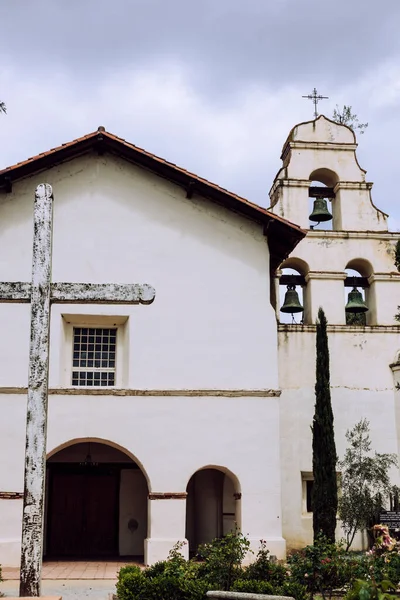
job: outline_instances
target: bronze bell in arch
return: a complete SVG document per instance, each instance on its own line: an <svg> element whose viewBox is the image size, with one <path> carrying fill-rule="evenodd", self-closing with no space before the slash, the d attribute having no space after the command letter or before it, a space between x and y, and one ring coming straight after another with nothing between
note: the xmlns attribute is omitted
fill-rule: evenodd
<svg viewBox="0 0 400 600"><path fill-rule="evenodd" d="M286 313L294 314L295 313L303 312L304 309L299 300L299 297L294 285L288 285L283 304L281 308L281 312Z"/></svg>
<svg viewBox="0 0 400 600"><path fill-rule="evenodd" d="M345 311L348 313L364 313L369 310L363 299L361 292L355 287L354 287L348 296L348 301L345 307Z"/></svg>
<svg viewBox="0 0 400 600"><path fill-rule="evenodd" d="M326 200L323 198L317 198L314 200L313 211L309 216L309 220L317 223L329 221L333 218L331 214L328 209Z"/></svg>

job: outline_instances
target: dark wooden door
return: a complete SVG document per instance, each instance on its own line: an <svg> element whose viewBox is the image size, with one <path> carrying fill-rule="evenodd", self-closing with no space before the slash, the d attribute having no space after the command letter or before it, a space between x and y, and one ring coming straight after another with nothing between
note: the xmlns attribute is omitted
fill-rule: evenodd
<svg viewBox="0 0 400 600"><path fill-rule="evenodd" d="M99 468L88 471L69 471L65 469L53 469L50 477L49 506L47 526L48 534L47 555L61 557L75 557L80 558L89 557L114 556L118 555L118 525L119 479L118 472L111 469L103 469Z"/></svg>

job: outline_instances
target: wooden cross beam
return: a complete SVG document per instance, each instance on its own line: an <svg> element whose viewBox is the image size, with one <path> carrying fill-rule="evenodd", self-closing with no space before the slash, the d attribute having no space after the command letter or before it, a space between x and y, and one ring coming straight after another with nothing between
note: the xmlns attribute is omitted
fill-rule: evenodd
<svg viewBox="0 0 400 600"><path fill-rule="evenodd" d="M151 304L155 297L155 289L146 284L99 284L77 283L51 283L53 194L50 184L40 184L36 189L34 205L34 223L32 273L32 282L0 282L0 302L31 302L31 317L27 411L25 462L20 585L20 597L40 596L43 549L44 501L45 489L49 355L50 309L52 303L143 304Z"/></svg>

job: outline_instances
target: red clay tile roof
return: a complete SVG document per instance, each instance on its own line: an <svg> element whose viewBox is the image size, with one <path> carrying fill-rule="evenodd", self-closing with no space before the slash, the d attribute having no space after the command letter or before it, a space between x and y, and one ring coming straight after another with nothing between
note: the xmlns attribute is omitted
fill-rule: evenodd
<svg viewBox="0 0 400 600"><path fill-rule="evenodd" d="M297 244L307 234L300 227L237 195L168 161L146 151L106 131L102 126L98 130L6 168L0 171L0 188L10 192L13 182L50 168L65 161L94 150L101 154L107 152L119 155L131 162L148 169L160 176L165 178L184 188L189 198L195 193L213 201L262 224L268 229L268 236L271 255L271 267L275 269L287 257Z"/></svg>

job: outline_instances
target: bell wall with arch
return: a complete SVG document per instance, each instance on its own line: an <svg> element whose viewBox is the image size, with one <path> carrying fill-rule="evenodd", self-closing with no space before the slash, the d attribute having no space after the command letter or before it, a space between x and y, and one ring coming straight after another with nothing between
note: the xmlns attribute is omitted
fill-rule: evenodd
<svg viewBox="0 0 400 600"><path fill-rule="evenodd" d="M282 477L282 507L283 529L288 548L301 548L313 541L312 514L307 498L307 491L312 480L312 436L310 426L313 420L315 397L316 322L319 307L323 308L328 321L328 338L330 357L330 379L337 454L342 459L346 446L346 431L363 418L369 421L373 447L376 452L400 453L400 423L399 396L396 387L400 380L400 327L395 318L400 304L400 275L394 264L395 247L400 237L400 233L388 231L387 215L374 204L371 193L372 187L356 157L357 142L353 131L320 115L315 121L299 124L291 130L282 150L282 164L270 191L271 211L303 227L308 233L275 274L276 315L277 319L280 385L281 389L280 410ZM304 310L293 315L280 311L300 304ZM362 550L367 540L358 535L353 548ZM400 485L399 469L392 469L392 483ZM338 539L343 535L339 523L337 529Z"/></svg>
<svg viewBox="0 0 400 600"><path fill-rule="evenodd" d="M394 248L399 235L390 233L378 235L371 233L362 239L354 233L341 234L309 232L305 241L296 248L296 256L289 257L280 267L276 274L275 281L277 290L275 295L279 300L275 307L279 323L290 322L283 319L281 309L285 299L281 290L286 289L287 273L298 276L293 279L299 299L304 309L301 318L297 320L297 324L312 324L316 322L319 306L323 307L329 323L333 325L349 325L348 315L345 308L348 301L348 295L355 287L360 294L367 308L364 324L368 326L394 326L396 322L395 317L397 313L398 299L396 284L400 281L400 276L394 266Z"/></svg>
<svg viewBox="0 0 400 600"><path fill-rule="evenodd" d="M285 322L280 311L281 303L277 308L280 385L282 390L280 401L283 529L288 548L300 548L312 541L312 513L308 512L306 498L307 482L312 478L311 429L315 398L315 344L317 312L320 306L324 309L328 322L328 339L330 355L330 377L337 454L342 459L346 446L345 432L364 417L370 422L371 435L374 451L399 454L400 444L399 394L394 387L400 380L399 352L400 344L400 327L395 319L400 301L400 276L394 265L394 249L400 234L387 232L344 232L311 230L277 272L275 280L278 289L287 289L281 284L284 273L289 270L302 278L296 289L304 309L302 322L299 318L296 323ZM365 322L350 323L345 308L353 287L345 286L346 280L351 284L351 277L356 277L357 289L368 310L365 314ZM365 549L366 539L358 535L353 548ZM399 471L395 468L392 473L392 483L399 484ZM337 530L338 539L343 535L339 524Z"/></svg>

